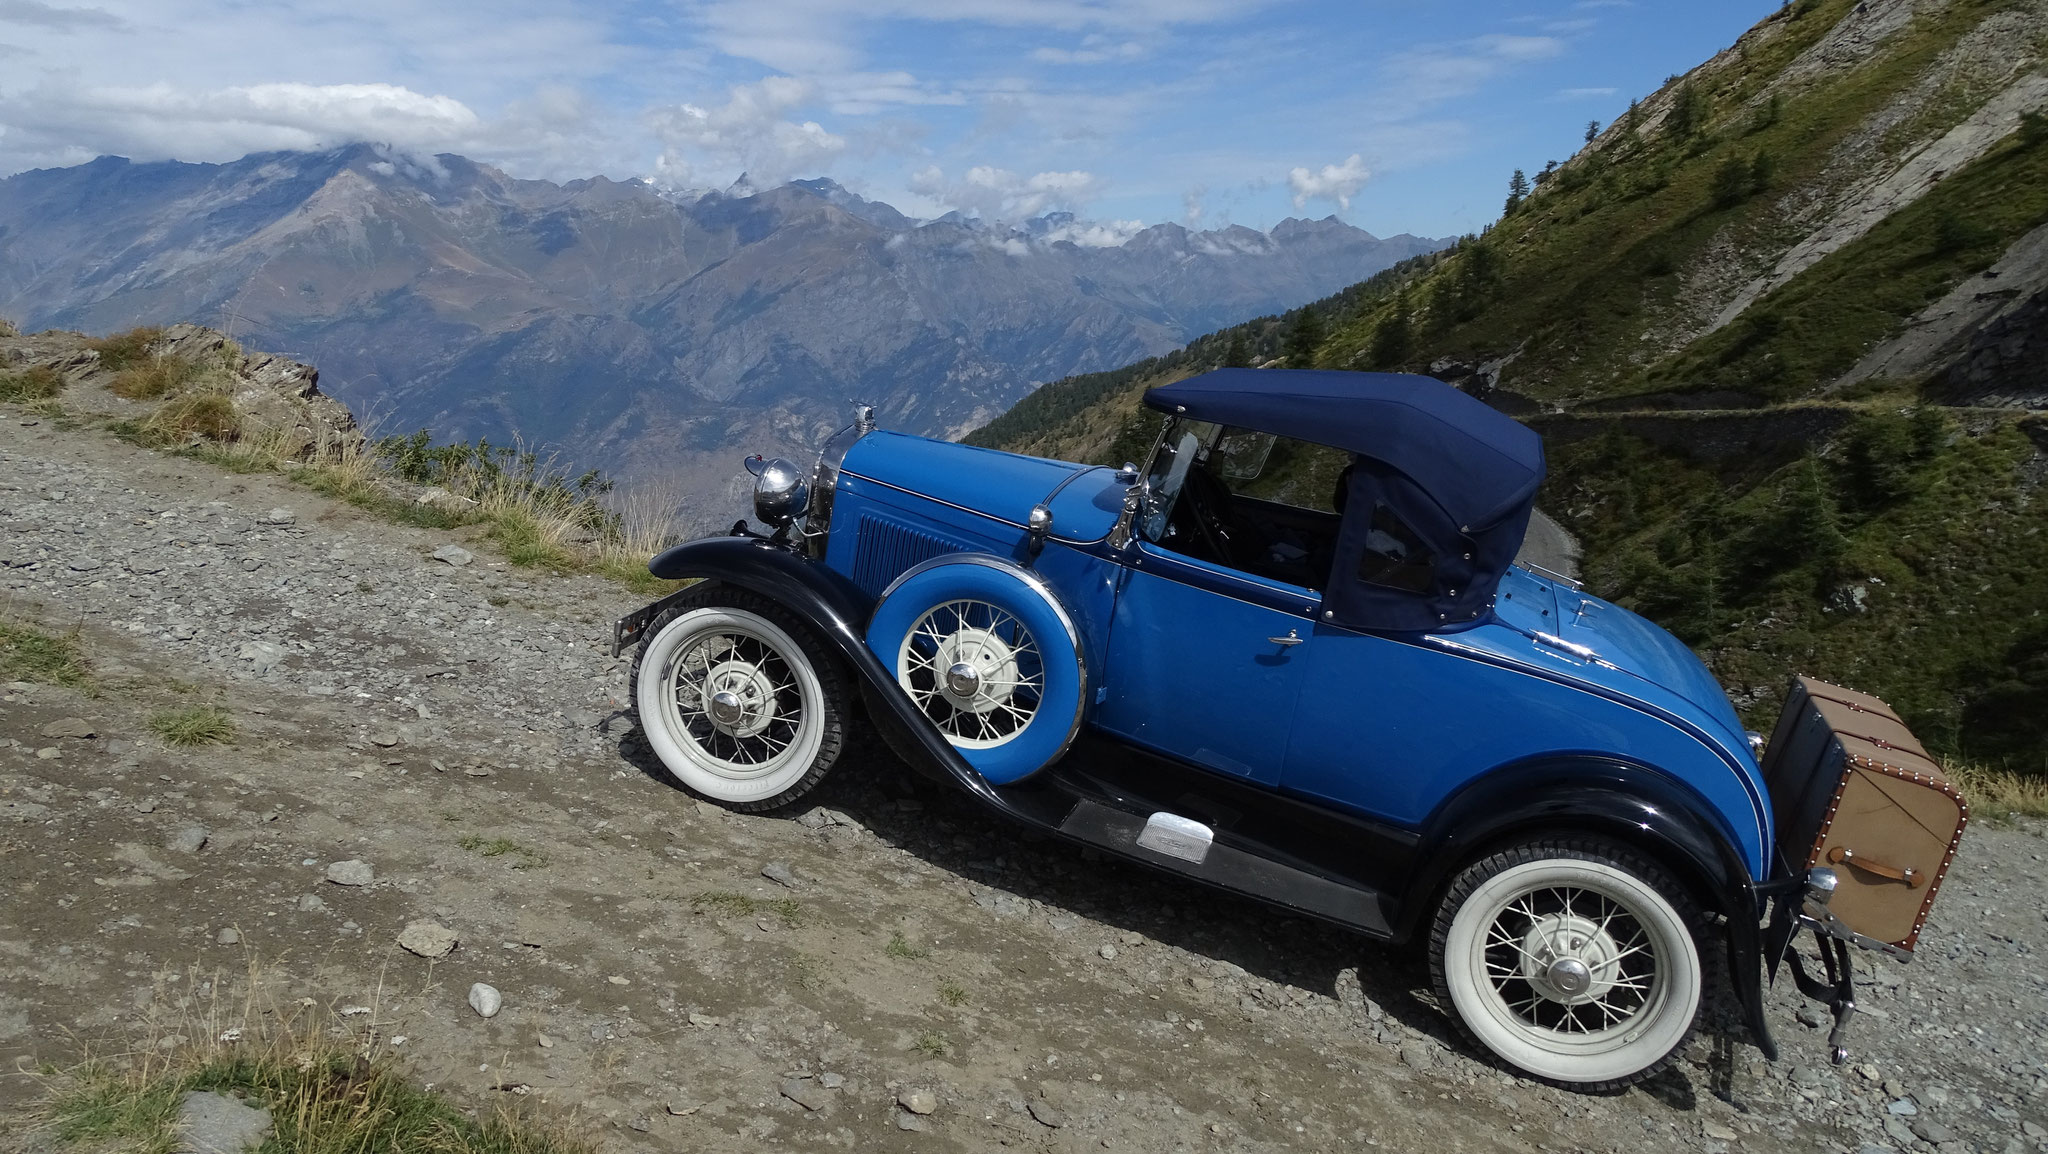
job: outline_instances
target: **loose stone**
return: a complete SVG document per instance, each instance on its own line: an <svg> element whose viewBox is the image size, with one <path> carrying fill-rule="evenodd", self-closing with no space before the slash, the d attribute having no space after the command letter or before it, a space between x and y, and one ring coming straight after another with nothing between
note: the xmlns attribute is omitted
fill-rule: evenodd
<svg viewBox="0 0 2048 1154"><path fill-rule="evenodd" d="M472 985L468 994L468 1003L479 1016L486 1018L494 1017L502 1007L503 1001L501 993L494 987L488 984L479 982Z"/></svg>
<svg viewBox="0 0 2048 1154"><path fill-rule="evenodd" d="M373 869L369 864L355 859L331 863L326 870L326 880L337 885L356 887L370 885L374 879Z"/></svg>

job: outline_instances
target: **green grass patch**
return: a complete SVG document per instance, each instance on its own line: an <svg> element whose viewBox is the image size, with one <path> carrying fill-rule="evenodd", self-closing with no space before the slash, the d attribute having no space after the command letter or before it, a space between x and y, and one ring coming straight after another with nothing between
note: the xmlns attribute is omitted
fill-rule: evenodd
<svg viewBox="0 0 2048 1154"><path fill-rule="evenodd" d="M237 727L226 710L214 705L196 705L152 713L147 720L148 728L169 745L183 747L217 744L231 744L237 736Z"/></svg>
<svg viewBox="0 0 2048 1154"><path fill-rule="evenodd" d="M0 372L0 402L32 403L48 401L57 397L65 387L65 378L53 367L41 365L13 372Z"/></svg>
<svg viewBox="0 0 2048 1154"><path fill-rule="evenodd" d="M764 899L729 891L706 891L693 898L693 905L698 911L733 917L750 917L771 914L781 919L788 928L796 928L802 924L802 910L799 902L792 898L783 897Z"/></svg>
<svg viewBox="0 0 2048 1154"><path fill-rule="evenodd" d="M476 1117L447 1098L424 1088L394 1059L365 1059L338 1039L315 1038L263 1051L236 1048L178 1060L140 1062L125 1068L95 1061L55 1077L48 1109L51 1134L62 1148L84 1151L122 1150L139 1154L167 1154L177 1148L175 1127L183 1094L194 1091L222 1093L269 1110L275 1131L262 1147L264 1154L366 1154L391 1150L415 1154L595 1154L595 1149L560 1125L503 1107Z"/></svg>
<svg viewBox="0 0 2048 1154"><path fill-rule="evenodd" d="M468 835L457 841L460 848L476 853L485 858L513 856L512 868L516 870L539 868L549 864L549 860L545 855L502 837L487 839L477 835Z"/></svg>
<svg viewBox="0 0 2048 1154"><path fill-rule="evenodd" d="M910 960L921 960L929 958L931 952L929 948L911 944L901 930L893 931L884 948L885 955L894 958Z"/></svg>
<svg viewBox="0 0 2048 1154"><path fill-rule="evenodd" d="M949 979L942 981L938 987L937 994L940 1001L948 1007L957 1008L965 1005L969 999L968 991L956 982Z"/></svg>
<svg viewBox="0 0 2048 1154"><path fill-rule="evenodd" d="M935 1059L945 1058L951 1051L951 1043L947 1036L941 1032L928 1030L919 1033L912 1042L913 1051L928 1058Z"/></svg>
<svg viewBox="0 0 2048 1154"><path fill-rule="evenodd" d="M0 620L0 682L18 681L85 689L92 687L91 670L75 632L64 636L54 636L20 623Z"/></svg>

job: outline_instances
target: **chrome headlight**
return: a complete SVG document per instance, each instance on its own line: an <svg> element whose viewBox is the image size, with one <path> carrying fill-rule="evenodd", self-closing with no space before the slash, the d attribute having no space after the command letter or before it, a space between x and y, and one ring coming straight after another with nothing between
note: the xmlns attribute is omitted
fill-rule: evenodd
<svg viewBox="0 0 2048 1154"><path fill-rule="evenodd" d="M753 499L756 516L764 523L776 528L788 526L809 509L810 489L799 468L783 458L767 459L753 457L746 462L749 471L755 475Z"/></svg>

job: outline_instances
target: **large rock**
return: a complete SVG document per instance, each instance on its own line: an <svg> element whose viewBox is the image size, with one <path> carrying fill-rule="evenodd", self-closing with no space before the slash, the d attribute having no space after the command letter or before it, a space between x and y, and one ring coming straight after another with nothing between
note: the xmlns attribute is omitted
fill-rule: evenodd
<svg viewBox="0 0 2048 1154"><path fill-rule="evenodd" d="M408 924L398 937L398 945L415 954L432 960L447 956L459 942L458 936L452 929L430 920L417 920Z"/></svg>
<svg viewBox="0 0 2048 1154"><path fill-rule="evenodd" d="M187 1092L181 1100L174 1141L176 1154L246 1154L259 1148L272 1132L272 1119L268 1110L251 1107L224 1095L211 1092Z"/></svg>

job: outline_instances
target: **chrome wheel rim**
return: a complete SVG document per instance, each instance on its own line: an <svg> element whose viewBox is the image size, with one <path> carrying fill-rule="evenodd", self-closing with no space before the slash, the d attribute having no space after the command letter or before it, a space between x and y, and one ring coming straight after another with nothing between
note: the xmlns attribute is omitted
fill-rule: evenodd
<svg viewBox="0 0 2048 1154"><path fill-rule="evenodd" d="M1663 993L1656 941L1640 916L1612 894L1579 886L1548 886L1521 892L1492 914L1483 942L1483 968L1491 995L1519 1029L1580 1042L1630 1031L1637 1022L1653 1017Z"/></svg>
<svg viewBox="0 0 2048 1154"><path fill-rule="evenodd" d="M707 770L729 779L746 780L778 773L808 748L807 737L816 720L807 705L799 677L789 661L767 638L742 627L721 623L679 643L666 669L664 703L672 732L690 747L691 757Z"/></svg>
<svg viewBox="0 0 2048 1154"><path fill-rule="evenodd" d="M956 747L990 748L1004 744L1023 732L1040 710L1045 683L1042 651L1028 627L1013 614L983 600L964 599L945 602L922 614L908 631L898 652L898 682L919 708Z"/></svg>

